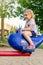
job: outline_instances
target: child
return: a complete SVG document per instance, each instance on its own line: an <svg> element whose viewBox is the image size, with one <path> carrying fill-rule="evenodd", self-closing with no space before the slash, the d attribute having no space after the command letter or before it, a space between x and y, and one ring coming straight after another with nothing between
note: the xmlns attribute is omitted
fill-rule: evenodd
<svg viewBox="0 0 43 65"><path fill-rule="evenodd" d="M30 37L31 36L36 36L37 32L36 24L34 18L35 16L32 10L30 9L28 9L24 11L24 19L26 20L26 24L24 28L22 29L22 33L23 35L30 44L27 48L28 49L34 49L35 47L35 46Z"/></svg>

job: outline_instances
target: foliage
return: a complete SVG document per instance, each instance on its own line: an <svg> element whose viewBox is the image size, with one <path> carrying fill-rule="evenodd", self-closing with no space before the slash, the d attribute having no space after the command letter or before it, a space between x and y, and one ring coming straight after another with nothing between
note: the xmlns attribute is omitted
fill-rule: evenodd
<svg viewBox="0 0 43 65"><path fill-rule="evenodd" d="M0 43L8 43L7 39L1 39L0 37Z"/></svg>
<svg viewBox="0 0 43 65"><path fill-rule="evenodd" d="M35 18L36 22L38 25L39 27L40 25L40 29L43 30L43 23L42 25L43 21L43 0L18 0L18 2L21 6L21 10L22 9L21 11L19 7L18 11L19 9L19 12L22 11L21 13L23 14L23 10L28 9L32 9L33 10L36 17Z"/></svg>
<svg viewBox="0 0 43 65"><path fill-rule="evenodd" d="M42 25L43 21L43 0L16 0L18 3L18 5L21 5L16 7L18 8L13 7L15 6L14 3L15 5L15 0L4 0L0 0L0 15L1 19L3 16L4 18L7 17L13 17L11 16L15 17L21 15L19 16L24 16L22 15L24 10L29 8L30 10L31 8L34 12L36 17L35 18L36 22L40 27L42 31L43 29L43 23ZM39 24L39 22L40 22L40 23Z"/></svg>
<svg viewBox="0 0 43 65"><path fill-rule="evenodd" d="M4 30L4 34L6 37L9 33L9 31L8 30Z"/></svg>
<svg viewBox="0 0 43 65"><path fill-rule="evenodd" d="M14 1L16 0L0 0L0 17L3 18L7 17L16 16L14 15L15 7L14 6L15 2Z"/></svg>
<svg viewBox="0 0 43 65"><path fill-rule="evenodd" d="M43 30L43 0L0 0L0 18L1 18L1 21L2 22L1 25L2 26L1 29L2 29L2 34L3 34L4 31L4 18L7 17L9 18L9 17L16 17L16 16L20 16L23 17L23 12L25 9L32 9L35 14L36 17L35 17L36 22L38 24L38 26L40 26L40 29ZM18 3L18 5L15 7L16 3ZM17 2L15 3L15 2ZM2 36L4 36L2 35Z"/></svg>
<svg viewBox="0 0 43 65"><path fill-rule="evenodd" d="M0 12L1 24L1 38L4 39L4 18L6 17L10 18L9 17L15 16L14 12L15 10L14 3L15 5L15 0L0 0Z"/></svg>
<svg viewBox="0 0 43 65"><path fill-rule="evenodd" d="M12 27L10 31L10 33L15 33L17 29L16 27Z"/></svg>

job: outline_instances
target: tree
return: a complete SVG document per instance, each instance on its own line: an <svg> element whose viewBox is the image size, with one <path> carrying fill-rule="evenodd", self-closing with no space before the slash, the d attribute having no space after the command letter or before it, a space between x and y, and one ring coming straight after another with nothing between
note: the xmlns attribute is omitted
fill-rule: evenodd
<svg viewBox="0 0 43 65"><path fill-rule="evenodd" d="M7 18L14 16L15 18L15 12L14 14L15 10L15 6L14 8L15 1L14 3L15 0L0 0L0 12L1 24L1 38L4 39L4 18L9 17Z"/></svg>
<svg viewBox="0 0 43 65"><path fill-rule="evenodd" d="M17 10L21 13L19 14L23 14L24 9L32 9L33 10L35 14L35 18L36 22L40 27L41 30L43 30L43 0L18 0L18 2L21 6L20 8L19 6Z"/></svg>
<svg viewBox="0 0 43 65"><path fill-rule="evenodd" d="M43 29L43 0L0 0L0 12L1 24L1 38L4 38L4 33L3 35L4 29L4 18L7 17L8 17L8 18L13 16L14 17L18 16L22 16L23 14L24 9L28 9L28 8L33 10L35 14L36 17L35 18L37 24L40 25L40 28ZM20 5L16 7L18 8L15 9L14 5L15 7L14 3L15 5L15 1L16 2ZM39 22L40 22L40 23L39 24Z"/></svg>

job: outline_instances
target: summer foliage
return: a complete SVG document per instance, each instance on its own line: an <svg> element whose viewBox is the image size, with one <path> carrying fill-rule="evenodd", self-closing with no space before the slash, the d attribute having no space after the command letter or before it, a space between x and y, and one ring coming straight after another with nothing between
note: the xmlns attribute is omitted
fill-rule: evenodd
<svg viewBox="0 0 43 65"><path fill-rule="evenodd" d="M1 38L4 39L4 32L3 34L4 30L4 18L6 17L10 18L9 17L15 16L14 13L15 7L14 9L14 4L15 4L14 0L0 0L0 12L1 24Z"/></svg>
<svg viewBox="0 0 43 65"><path fill-rule="evenodd" d="M8 18L13 16L14 17L18 16L22 16L24 9L25 9L29 8L33 10L36 16L35 18L36 22L40 27L41 30L43 30L43 0L4 0L0 0L0 12L1 24L1 30L2 28L1 33L1 38L4 38L4 33L3 35L4 29L4 18L7 17L8 17ZM15 1L19 4L17 5L19 5L21 6L17 6L16 10L14 6L15 6L14 3L15 5Z"/></svg>
<svg viewBox="0 0 43 65"><path fill-rule="evenodd" d="M41 30L43 30L43 0L18 0L18 2L21 6L21 9L19 6L18 9L19 13L23 13L24 8L25 9L29 9L28 8L33 10L35 14L36 17L35 18L36 22L40 27Z"/></svg>

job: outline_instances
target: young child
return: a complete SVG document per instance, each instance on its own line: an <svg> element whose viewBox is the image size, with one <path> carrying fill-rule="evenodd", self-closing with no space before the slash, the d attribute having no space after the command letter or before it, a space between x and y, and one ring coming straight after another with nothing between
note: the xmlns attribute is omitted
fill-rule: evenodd
<svg viewBox="0 0 43 65"><path fill-rule="evenodd" d="M24 28L22 29L22 33L23 35L30 44L27 48L28 49L34 49L35 47L35 46L30 37L31 36L36 36L37 32L36 24L34 18L35 16L32 10L30 9L28 9L24 11L24 19L26 20L26 24Z"/></svg>

